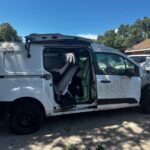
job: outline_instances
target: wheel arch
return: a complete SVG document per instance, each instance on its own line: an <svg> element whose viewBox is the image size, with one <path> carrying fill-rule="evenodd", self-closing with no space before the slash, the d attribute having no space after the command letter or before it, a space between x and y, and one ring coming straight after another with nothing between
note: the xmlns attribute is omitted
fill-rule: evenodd
<svg viewBox="0 0 150 150"><path fill-rule="evenodd" d="M32 97L20 97L22 98L15 99L11 104L10 108L9 109L9 113L11 113L15 106L16 107L18 105L25 103L33 103L37 105L42 111L45 117L46 115L46 111L43 104L37 99Z"/></svg>
<svg viewBox="0 0 150 150"><path fill-rule="evenodd" d="M150 84L147 84L143 86L141 90L141 94L140 105L142 101L142 99L143 99L146 92L150 92Z"/></svg>

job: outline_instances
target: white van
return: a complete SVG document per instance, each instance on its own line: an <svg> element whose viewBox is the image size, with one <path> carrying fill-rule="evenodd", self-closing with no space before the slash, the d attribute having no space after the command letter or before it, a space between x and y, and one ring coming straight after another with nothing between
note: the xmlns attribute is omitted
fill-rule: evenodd
<svg viewBox="0 0 150 150"><path fill-rule="evenodd" d="M141 105L145 112L150 113L150 85L147 79L147 75L139 65L120 51L107 47L103 45L95 44L90 40L78 37L62 35L60 34L32 34L28 36L27 35L25 44L4 42L0 44L0 115L2 120L9 119L11 127L17 134L27 134L32 133L39 128L44 118L45 117L76 113L112 109L138 106Z"/></svg>

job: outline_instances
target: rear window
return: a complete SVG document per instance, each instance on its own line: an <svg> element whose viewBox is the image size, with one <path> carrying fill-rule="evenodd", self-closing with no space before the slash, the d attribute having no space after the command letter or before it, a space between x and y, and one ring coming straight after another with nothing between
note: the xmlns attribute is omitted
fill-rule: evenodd
<svg viewBox="0 0 150 150"><path fill-rule="evenodd" d="M60 48L58 53L58 51L54 52L56 50L45 49L43 54L44 58L44 66L47 71L50 71L57 68L58 70L58 68L62 68L64 65L69 64L75 64L75 57L74 53L70 52L63 52L62 48L61 50Z"/></svg>
<svg viewBox="0 0 150 150"><path fill-rule="evenodd" d="M142 63L146 61L146 56L134 56L132 57L133 56L129 57L138 63Z"/></svg>
<svg viewBox="0 0 150 150"><path fill-rule="evenodd" d="M57 53L53 52L55 53L51 52L53 53L46 51L44 51L44 61L45 69L49 71L55 68L59 68L60 67L61 68L66 62L66 58L64 54L62 54L55 52Z"/></svg>

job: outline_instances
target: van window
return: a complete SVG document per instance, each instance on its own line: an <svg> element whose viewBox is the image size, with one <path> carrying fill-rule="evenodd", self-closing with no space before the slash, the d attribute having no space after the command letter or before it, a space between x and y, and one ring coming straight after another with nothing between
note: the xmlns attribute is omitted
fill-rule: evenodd
<svg viewBox="0 0 150 150"><path fill-rule="evenodd" d="M138 76L139 74L139 68L132 63L132 62L126 59L125 60L126 70L129 72L133 75Z"/></svg>
<svg viewBox="0 0 150 150"><path fill-rule="evenodd" d="M44 66L46 70L50 72L55 70L56 72L56 69L59 70L57 69L61 70L61 67L63 71L64 69L62 68L65 68L65 70L71 65L76 63L76 61L74 53L69 52L55 51L57 52L47 49L45 49L43 53L44 61Z"/></svg>
<svg viewBox="0 0 150 150"><path fill-rule="evenodd" d="M137 76L139 74L139 70L137 66L127 59L119 55L111 53L97 53L95 54L96 60L95 58L96 62L95 64L96 68L96 72L97 74L106 75L126 75L127 71L129 72L129 70L132 74L133 75Z"/></svg>
<svg viewBox="0 0 150 150"><path fill-rule="evenodd" d="M123 57L120 56L115 54L109 53L97 53L96 56L96 62L98 71L100 74L111 75L124 75L125 73L125 65Z"/></svg>
<svg viewBox="0 0 150 150"><path fill-rule="evenodd" d="M131 56L130 58L137 62L138 63L142 63L146 61L146 57L144 56Z"/></svg>
<svg viewBox="0 0 150 150"><path fill-rule="evenodd" d="M64 54L52 52L46 52L48 51L44 52L44 63L45 69L49 71L55 68L61 68L66 62L66 58Z"/></svg>

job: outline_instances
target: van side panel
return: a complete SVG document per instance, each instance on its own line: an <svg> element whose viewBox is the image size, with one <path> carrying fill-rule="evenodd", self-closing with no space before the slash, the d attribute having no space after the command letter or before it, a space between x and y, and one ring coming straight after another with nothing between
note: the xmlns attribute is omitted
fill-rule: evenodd
<svg viewBox="0 0 150 150"><path fill-rule="evenodd" d="M52 114L52 104L49 102L51 101L49 97L50 94L52 99L53 97L52 93L50 93L50 87L47 87L48 90L49 88L49 93L48 93L43 89L45 89L43 85L45 81L44 80L46 79L42 79L39 77L19 77L15 78L11 77L12 78L7 77L5 78L0 78L0 101L8 102L12 102L17 99L19 98L28 97L34 98L41 102L43 105L45 109L46 115L48 116Z"/></svg>
<svg viewBox="0 0 150 150"><path fill-rule="evenodd" d="M0 73L6 75L41 75L42 73L42 68L43 70L42 63L42 53L41 46L31 46L31 52L30 50L31 56L30 58L27 57L27 53L26 50L15 51L4 51L3 53L3 57L2 62L3 72Z"/></svg>
<svg viewBox="0 0 150 150"><path fill-rule="evenodd" d="M6 51L0 52L0 101L8 102L12 102L19 98L28 97L34 98L41 102L45 109L46 115L48 116L52 115L53 111L53 104L54 100L53 87L49 85L53 84L52 83L52 79L47 80L43 78L43 75L47 73L44 69L43 66L43 46L37 45L31 45L31 49L30 54L31 54L31 58L27 58L27 54L25 50L14 51L10 52L11 51Z"/></svg>

